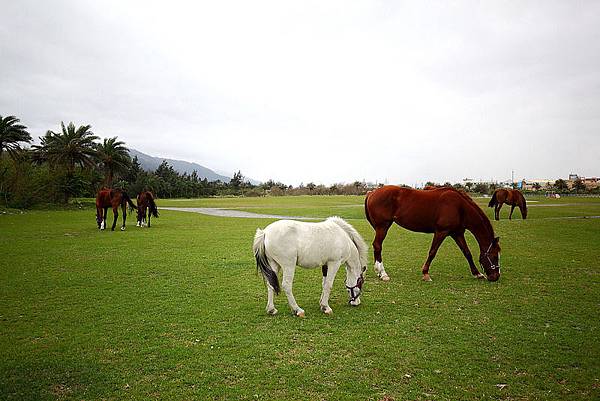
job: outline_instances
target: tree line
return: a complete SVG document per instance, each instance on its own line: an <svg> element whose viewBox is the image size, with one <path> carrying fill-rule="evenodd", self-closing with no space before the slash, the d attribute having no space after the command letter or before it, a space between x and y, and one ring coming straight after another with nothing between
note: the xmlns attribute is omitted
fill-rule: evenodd
<svg viewBox="0 0 600 401"><path fill-rule="evenodd" d="M58 131L48 130L45 135L39 138L40 143L31 145L33 140L26 126L22 125L17 117L11 116L4 117L0 115L0 204L4 207L25 208L44 203L68 203L72 197L94 197L99 189L103 187L123 189L134 195L143 190L153 191L158 197L201 197L221 195L235 195L254 187L244 180L239 171L228 184L220 181L212 182L198 176L196 170L191 174L177 172L165 161L154 171L146 171L142 169L136 157L132 159L124 142L115 137L102 139L93 133L90 125L75 126L72 122L66 125L62 122Z"/></svg>

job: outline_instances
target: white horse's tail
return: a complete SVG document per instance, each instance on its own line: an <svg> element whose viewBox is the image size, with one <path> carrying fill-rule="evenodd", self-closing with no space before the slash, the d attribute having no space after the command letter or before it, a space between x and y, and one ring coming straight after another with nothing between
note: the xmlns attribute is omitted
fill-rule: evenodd
<svg viewBox="0 0 600 401"><path fill-rule="evenodd" d="M271 268L267 259L265 249L265 234L263 230L257 229L255 236L253 245L253 249L255 257L257 264L257 268L262 274L272 288L278 295L280 291L280 287L277 275Z"/></svg>

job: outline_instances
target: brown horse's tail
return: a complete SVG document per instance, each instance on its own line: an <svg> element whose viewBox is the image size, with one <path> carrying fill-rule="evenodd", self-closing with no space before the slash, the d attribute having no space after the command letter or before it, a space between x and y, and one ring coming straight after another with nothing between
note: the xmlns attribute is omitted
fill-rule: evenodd
<svg viewBox="0 0 600 401"><path fill-rule="evenodd" d="M498 202L497 201L497 192L496 190L493 194L491 199L489 203L488 202L488 207L494 207L496 206Z"/></svg>
<svg viewBox="0 0 600 401"><path fill-rule="evenodd" d="M148 193L147 200L148 198L149 210L150 212L153 217L158 218L159 216L158 210L156 204L152 195Z"/></svg>
<svg viewBox="0 0 600 401"><path fill-rule="evenodd" d="M364 205L366 218L373 228L374 226L374 225L371 219L368 208L368 203L367 205L368 199L369 197L372 192L373 191L368 191L365 197Z"/></svg>
<svg viewBox="0 0 600 401"><path fill-rule="evenodd" d="M137 207L132 201L128 194L124 191L122 191L122 198L121 205L125 207L125 203L129 204L131 210L135 209L136 211L137 209Z"/></svg>

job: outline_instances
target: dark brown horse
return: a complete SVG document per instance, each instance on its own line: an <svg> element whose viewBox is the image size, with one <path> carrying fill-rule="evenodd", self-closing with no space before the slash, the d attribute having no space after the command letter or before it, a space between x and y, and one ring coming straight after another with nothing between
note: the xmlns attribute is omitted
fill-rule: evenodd
<svg viewBox="0 0 600 401"><path fill-rule="evenodd" d="M146 226L146 215L148 218L147 223L147 227L150 227L150 219L152 215L158 219L159 215L153 194L149 191L143 191L138 194L137 199L138 208L137 215L137 222L136 226L141 227Z"/></svg>
<svg viewBox="0 0 600 401"><path fill-rule="evenodd" d="M503 203L505 203L511 206L509 217L511 220L514 209L518 206L521 213L523 219L527 219L527 209L526 202L524 197L520 191L515 189L497 189L493 194L491 199L488 205L490 207L494 207L495 216L495 220L499 221L499 214L502 207Z"/></svg>
<svg viewBox="0 0 600 401"><path fill-rule="evenodd" d="M480 251L479 261L489 281L497 281L500 275L499 256L500 251L499 238L495 237L493 227L484 212L467 194L448 187L419 190L394 186L385 186L368 193L365 200L365 211L367 219L375 231L375 238L373 242L375 265L375 271L383 281L388 281L389 277L384 269L381 256L382 244L390 227L394 222L400 226L412 231L434 234L428 256L422 268L423 280L430 281L429 268L431 263L444 239L448 236L452 237L461 250L468 262L473 276L480 278L484 277L476 267L464 236L465 230L469 230L475 237L479 245Z"/></svg>
<svg viewBox="0 0 600 401"><path fill-rule="evenodd" d="M137 208L125 191L118 189L107 189L103 188L98 193L96 198L97 220L98 227L100 230L104 230L106 226L106 219L109 206L112 208L114 218L111 230L114 231L118 217L118 207L121 206L123 215L123 223L120 231L125 231L126 215L126 207L128 203L131 208Z"/></svg>

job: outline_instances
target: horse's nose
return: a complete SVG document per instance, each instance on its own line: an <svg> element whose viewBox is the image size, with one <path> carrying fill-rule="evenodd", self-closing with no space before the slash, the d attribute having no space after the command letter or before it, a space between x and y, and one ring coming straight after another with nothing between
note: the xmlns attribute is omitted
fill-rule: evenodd
<svg viewBox="0 0 600 401"><path fill-rule="evenodd" d="M494 282L498 280L499 279L499 275L498 273L494 273L487 276L488 281Z"/></svg>

